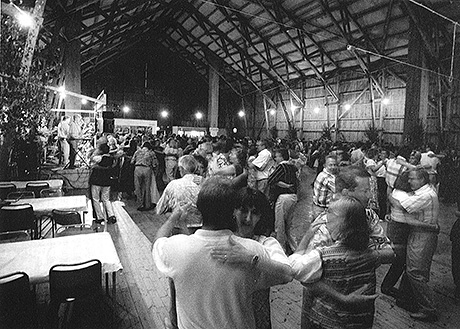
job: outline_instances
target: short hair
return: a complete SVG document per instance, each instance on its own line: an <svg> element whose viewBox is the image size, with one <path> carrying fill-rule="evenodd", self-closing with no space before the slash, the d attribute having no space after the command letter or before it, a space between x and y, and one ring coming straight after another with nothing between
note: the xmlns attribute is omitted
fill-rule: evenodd
<svg viewBox="0 0 460 329"><path fill-rule="evenodd" d="M206 158L199 154L194 154L192 155L198 163L202 165L204 171L205 170L206 170L208 166L208 162ZM198 167L197 168L198 170Z"/></svg>
<svg viewBox="0 0 460 329"><path fill-rule="evenodd" d="M341 193L344 189L353 190L358 186L356 179L358 177L365 178L369 178L370 174L363 168L359 166L352 166L342 167L337 175L335 179L335 193Z"/></svg>
<svg viewBox="0 0 460 329"><path fill-rule="evenodd" d="M203 226L209 226L216 229L229 229L233 231L236 229L236 224L233 215L235 200L235 191L232 187L231 181L221 177L214 176L204 181L198 195L196 205L199 211L201 212L203 220Z"/></svg>
<svg viewBox="0 0 460 329"><path fill-rule="evenodd" d="M233 148L232 151L235 152L235 155L238 160L239 164L243 167L246 167L247 161L247 153L245 149L241 148Z"/></svg>
<svg viewBox="0 0 460 329"><path fill-rule="evenodd" d="M143 143L142 146L142 147L146 147L147 149L152 150L152 147L150 142L147 141Z"/></svg>
<svg viewBox="0 0 460 329"><path fill-rule="evenodd" d="M378 149L374 148L371 148L367 150L367 157L371 159L372 159L379 153Z"/></svg>
<svg viewBox="0 0 460 329"><path fill-rule="evenodd" d="M198 164L195 158L191 155L185 155L181 157L180 157L178 161L178 166L184 169L185 172L188 173L192 174L195 173L198 167Z"/></svg>
<svg viewBox="0 0 460 329"><path fill-rule="evenodd" d="M337 159L336 155L332 154L329 154L325 156L325 161L326 163L327 159L331 159L337 161Z"/></svg>
<svg viewBox="0 0 460 329"><path fill-rule="evenodd" d="M344 196L332 202L329 207L338 207L342 210L345 217L340 228L340 241L347 247L353 250L360 251L364 250L368 247L369 241L369 226L367 222L366 210L359 200L353 197L347 196Z"/></svg>
<svg viewBox="0 0 460 329"><path fill-rule="evenodd" d="M418 176L416 177L423 180L424 182L424 184L426 184L430 183L430 180L429 175L426 169L420 168L413 170L416 174Z"/></svg>
<svg viewBox="0 0 460 329"><path fill-rule="evenodd" d="M248 187L243 187L237 191L236 196L235 205L235 209L248 209L254 207L256 211L260 213L261 217L259 222L256 225L254 229L254 235L264 235L269 236L274 229L274 225L272 213L271 209L270 204L267 198L263 193L258 190Z"/></svg>
<svg viewBox="0 0 460 329"><path fill-rule="evenodd" d="M289 152L288 150L284 148L280 148L275 151L275 153L279 153L283 159L284 160L289 160Z"/></svg>

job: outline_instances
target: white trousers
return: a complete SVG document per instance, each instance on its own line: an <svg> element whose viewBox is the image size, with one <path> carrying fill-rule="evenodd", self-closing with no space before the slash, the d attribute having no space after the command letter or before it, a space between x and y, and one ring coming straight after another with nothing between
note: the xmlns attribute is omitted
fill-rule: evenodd
<svg viewBox="0 0 460 329"><path fill-rule="evenodd" d="M283 248L286 250L286 245L288 245L292 251L296 251L297 245L296 239L291 231L292 223L292 218L291 213L293 208L297 201L297 194L281 194L277 199L275 206L275 228L276 238Z"/></svg>

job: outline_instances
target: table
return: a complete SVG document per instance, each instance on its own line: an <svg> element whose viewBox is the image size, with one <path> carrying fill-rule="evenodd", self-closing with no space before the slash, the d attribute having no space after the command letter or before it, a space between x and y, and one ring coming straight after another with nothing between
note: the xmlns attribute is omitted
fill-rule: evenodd
<svg viewBox="0 0 460 329"><path fill-rule="evenodd" d="M26 181L4 181L0 182L0 185L10 184L14 184L18 190L25 190L26 188L27 183L48 183L50 189L56 190L62 194L63 180L59 179L51 179L49 180Z"/></svg>
<svg viewBox="0 0 460 329"><path fill-rule="evenodd" d="M12 205L17 204L31 204L33 208L35 213L48 213L55 209L59 210L68 211L72 210L86 212L87 210L87 201L85 195L74 195L72 196L51 197L47 198L26 198L11 202Z"/></svg>
<svg viewBox="0 0 460 329"><path fill-rule="evenodd" d="M112 286L113 296L116 292L116 272L123 269L112 239L108 232L103 232L45 239L6 243L0 244L0 276L19 271L27 273L32 284L44 283L49 281L49 271L52 266L59 264L69 264L78 263L94 259L98 259L102 264L102 271L106 277L106 289L108 292L108 274L112 272Z"/></svg>
<svg viewBox="0 0 460 329"><path fill-rule="evenodd" d="M46 218L52 211L54 209L65 211L76 211L81 213L82 222L86 224L85 215L88 211L87 199L85 195L76 195L72 196L51 197L47 198L26 198L11 202L12 205L17 204L28 204L32 205L34 212L37 217L36 230L35 236L38 238L42 233L43 228L42 225L44 217ZM5 201L11 201L10 199Z"/></svg>

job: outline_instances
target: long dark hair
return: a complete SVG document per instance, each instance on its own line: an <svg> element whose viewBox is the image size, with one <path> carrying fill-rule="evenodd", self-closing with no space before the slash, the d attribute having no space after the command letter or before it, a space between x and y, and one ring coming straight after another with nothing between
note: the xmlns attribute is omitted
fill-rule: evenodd
<svg viewBox="0 0 460 329"><path fill-rule="evenodd" d="M340 207L345 217L340 228L340 239L345 246L356 251L361 251L367 249L369 242L369 225L368 227L366 212L364 207L358 199L348 196L343 196L330 206L336 207Z"/></svg>
<svg viewBox="0 0 460 329"><path fill-rule="evenodd" d="M264 235L269 236L274 229L273 216L269 202L267 198L263 193L258 190L249 187L245 187L237 190L235 205L235 209L241 209L245 210L254 207L255 210L260 213L261 217L259 221L256 225L254 229L254 235Z"/></svg>

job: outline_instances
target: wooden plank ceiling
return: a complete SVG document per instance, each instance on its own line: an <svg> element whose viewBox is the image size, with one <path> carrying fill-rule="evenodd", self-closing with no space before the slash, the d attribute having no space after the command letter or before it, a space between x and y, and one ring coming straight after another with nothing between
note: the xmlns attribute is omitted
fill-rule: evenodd
<svg viewBox="0 0 460 329"><path fill-rule="evenodd" d="M323 82L327 87L331 77L345 70L363 71L378 69L391 62L380 55L403 61L407 60L409 20L425 10L426 19L417 21L421 29L428 32L427 25L433 23L442 25L445 30L442 46L450 53L452 38L449 34L454 26L407 0L161 0L154 1L136 0L48 0L39 39L40 46L51 46L57 41L79 39L81 43L82 76L90 75L139 44L159 42L180 56L194 67L200 75L207 76L209 64L218 68L225 85L241 95L255 90L264 91L281 85L287 87L303 80L312 78ZM460 0L417 0L454 20L460 17ZM71 20L81 21L81 29L75 34L66 33L66 22ZM367 54L356 48L370 50Z"/></svg>

